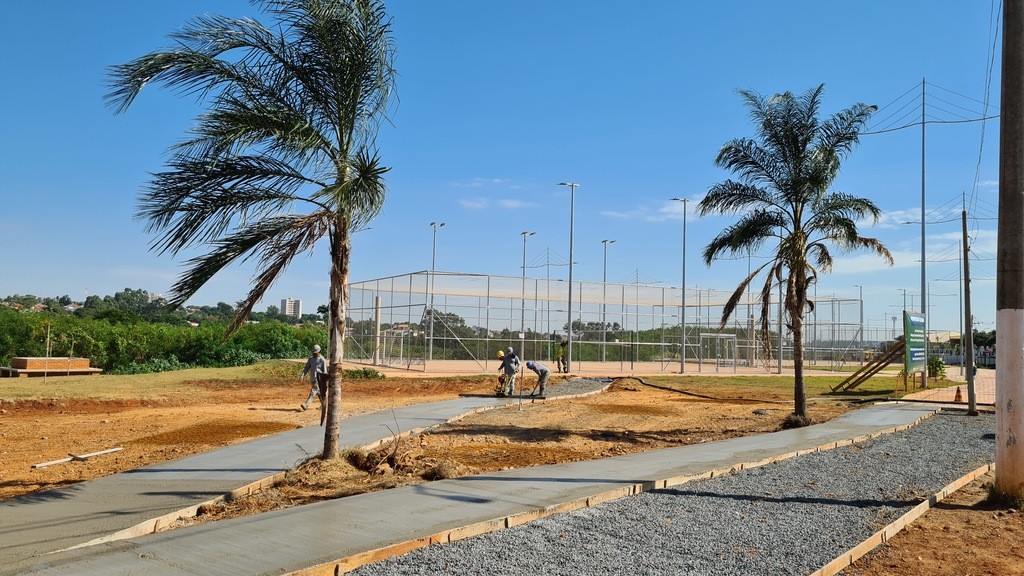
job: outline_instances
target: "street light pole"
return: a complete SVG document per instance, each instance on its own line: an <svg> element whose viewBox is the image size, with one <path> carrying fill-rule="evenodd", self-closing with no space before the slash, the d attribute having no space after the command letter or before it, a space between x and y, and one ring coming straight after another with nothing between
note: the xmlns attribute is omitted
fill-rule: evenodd
<svg viewBox="0 0 1024 576"><path fill-rule="evenodd" d="M429 329L428 354L428 361L432 361L433 338L434 332L434 280L436 265L436 247L437 233L438 229L445 226L445 222L432 222L428 225L433 229L432 257L430 278Z"/></svg>
<svg viewBox="0 0 1024 576"><path fill-rule="evenodd" d="M522 279L522 284L521 317L521 336L520 353L521 357L525 357L525 291L526 269L526 256L527 238L530 236L535 235L535 232L523 231L521 234L523 238L523 256Z"/></svg>
<svg viewBox="0 0 1024 576"><path fill-rule="evenodd" d="M680 338L681 342L680 351L680 373L685 373L686 347L685 322L686 302L686 225L687 207L688 199L678 198L673 198L670 200L682 202L683 206L682 227L682 267L681 290L680 313Z"/></svg>
<svg viewBox="0 0 1024 576"><path fill-rule="evenodd" d="M607 290L607 249L609 244L613 244L617 241L606 239L601 242L603 245L603 277L602 316L602 335L601 358L602 363L606 361L605 348L607 339L606 314Z"/></svg>
<svg viewBox="0 0 1024 576"><path fill-rule="evenodd" d="M901 291L902 291L903 297L903 311L907 310L906 300L907 296L907 290L902 288L897 289Z"/></svg>
<svg viewBox="0 0 1024 576"><path fill-rule="evenodd" d="M572 333L573 311L572 306L573 300L572 296L573 290L573 261L574 257L573 253L574 233L574 193L579 184L571 182L561 182L557 185L570 187L570 223L569 246L568 298L568 316L567 339L567 347L565 359L567 373L571 371L572 361Z"/></svg>

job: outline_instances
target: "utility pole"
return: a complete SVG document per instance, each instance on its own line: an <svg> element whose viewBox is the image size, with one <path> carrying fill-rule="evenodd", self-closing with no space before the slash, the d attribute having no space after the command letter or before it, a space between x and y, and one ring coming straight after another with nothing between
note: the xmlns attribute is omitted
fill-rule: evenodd
<svg viewBox="0 0 1024 576"><path fill-rule="evenodd" d="M1019 499L1024 498L1024 415L1024 321L1024 237L1020 234L1024 226L1024 2L1015 0L1003 3L1003 28L1000 136L998 224L996 317L999 337L999 356L996 380L996 454L995 492L1005 497Z"/></svg>
<svg viewBox="0 0 1024 576"><path fill-rule="evenodd" d="M978 415L976 401L973 337L973 328L971 314L971 300L969 254L969 241L967 231L967 212L963 209L962 214L963 253L964 269L964 317L966 329L966 376L968 399L968 415Z"/></svg>
<svg viewBox="0 0 1024 576"><path fill-rule="evenodd" d="M927 312L926 291L926 225L925 148L925 79L923 76L921 90L922 97L921 116L921 218L921 274L920 279L921 301L921 311L924 317L924 328L925 386L927 383L927 370L929 351L929 345L928 328L930 324Z"/></svg>

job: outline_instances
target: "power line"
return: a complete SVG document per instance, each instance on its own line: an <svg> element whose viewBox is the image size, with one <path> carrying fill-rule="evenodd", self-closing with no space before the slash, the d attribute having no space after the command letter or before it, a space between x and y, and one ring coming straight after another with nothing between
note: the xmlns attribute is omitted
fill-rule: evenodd
<svg viewBox="0 0 1024 576"><path fill-rule="evenodd" d="M990 95L996 49L996 44L999 34L999 17L1002 7L1002 1L1000 0L998 7L994 9L990 8L990 36L992 39L989 61L987 68L986 75L984 101L984 112L987 113L989 107ZM986 123L982 122L978 159L976 165L976 169L970 204L971 212L974 209L978 193L978 186L980 179L980 170L984 146L986 127Z"/></svg>

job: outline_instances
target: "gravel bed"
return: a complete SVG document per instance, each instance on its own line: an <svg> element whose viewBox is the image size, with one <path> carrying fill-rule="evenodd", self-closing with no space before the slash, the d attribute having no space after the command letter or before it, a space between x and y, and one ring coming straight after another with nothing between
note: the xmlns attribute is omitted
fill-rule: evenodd
<svg viewBox="0 0 1024 576"><path fill-rule="evenodd" d="M828 563L957 478L995 459L994 416L969 417L959 412L944 412L923 421L916 427L855 445L813 454L709 480L691 482L669 489L651 492L449 544L435 545L354 570L357 575L431 575L438 574L535 575L776 574L807 574Z"/></svg>
<svg viewBox="0 0 1024 576"><path fill-rule="evenodd" d="M547 398L554 398L560 396L580 394L598 390L610 383L611 379L585 378L575 378L554 384L548 384L545 391ZM533 388L537 381L535 377L527 379L527 385L523 392L523 399L529 399L528 394ZM518 399L519 389L519 382L517 382L517 389L513 399ZM529 376L534 376L531 372Z"/></svg>

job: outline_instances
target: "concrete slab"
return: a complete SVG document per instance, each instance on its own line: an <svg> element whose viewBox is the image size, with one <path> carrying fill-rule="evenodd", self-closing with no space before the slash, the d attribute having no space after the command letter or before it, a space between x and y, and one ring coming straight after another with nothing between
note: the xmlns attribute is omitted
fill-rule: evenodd
<svg viewBox="0 0 1024 576"><path fill-rule="evenodd" d="M154 520L218 498L234 490L288 470L323 449L323 427L310 426L188 457L85 482L66 488L13 499L0 503L0 574L14 574L34 562L42 555L107 537L120 531L132 531L136 534L151 533ZM516 398L466 397L454 400L409 406L345 419L341 425L340 442L342 446L360 447L391 439L391 429L407 433L437 425L471 412L517 403ZM566 397L568 392L596 392L607 386L604 382L590 380L590 384L552 387L551 398Z"/></svg>
<svg viewBox="0 0 1024 576"><path fill-rule="evenodd" d="M878 405L849 413L826 423L806 428L591 461L529 468L441 481L351 497L53 554L20 569L40 574L201 574L220 575L287 573L332 563L353 556L372 559L374 552L387 547L404 550L519 523L516 518L540 516L552 510L576 508L634 492L639 484L653 485L665 479L701 475L754 462L761 463L914 424L935 411L933 405L893 404Z"/></svg>

